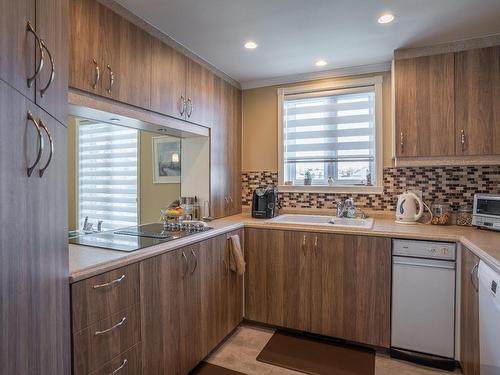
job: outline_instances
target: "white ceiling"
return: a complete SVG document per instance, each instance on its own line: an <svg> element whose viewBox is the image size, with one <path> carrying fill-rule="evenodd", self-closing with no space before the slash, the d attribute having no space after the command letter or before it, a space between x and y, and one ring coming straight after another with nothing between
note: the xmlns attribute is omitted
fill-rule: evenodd
<svg viewBox="0 0 500 375"><path fill-rule="evenodd" d="M391 60L394 48L419 46L500 33L500 0L173 0L116 0L122 5L236 80L251 85L252 81L259 81L282 76L387 62ZM397 16L391 24L379 25L376 18L388 10ZM254 50L247 50L242 46L246 40L254 40L259 46ZM329 64L322 68L315 67L314 62L321 58L327 60Z"/></svg>

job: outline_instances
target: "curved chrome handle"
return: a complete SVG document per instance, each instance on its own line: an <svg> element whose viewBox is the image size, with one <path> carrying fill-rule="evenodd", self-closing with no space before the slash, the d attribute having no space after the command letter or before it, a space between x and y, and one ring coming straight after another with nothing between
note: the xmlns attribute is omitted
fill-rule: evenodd
<svg viewBox="0 0 500 375"><path fill-rule="evenodd" d="M40 53L40 59L37 67L33 76L29 77L27 80L27 84L28 88L31 88L33 84L39 75L43 67L44 63L44 47L43 42L39 37L32 26L30 21L28 21L27 24L27 31L33 33L34 36Z"/></svg>
<svg viewBox="0 0 500 375"><path fill-rule="evenodd" d="M192 114L193 110L193 103L191 98L189 98L187 99L188 107L187 116L189 119Z"/></svg>
<svg viewBox="0 0 500 375"><path fill-rule="evenodd" d="M465 133L464 129L461 129L460 134L461 132L461 147L463 153L465 150Z"/></svg>
<svg viewBox="0 0 500 375"><path fill-rule="evenodd" d="M119 367L107 375L113 375L117 373L125 367L128 362L128 360L126 359L124 359Z"/></svg>
<svg viewBox="0 0 500 375"><path fill-rule="evenodd" d="M41 158L43 151L44 147L44 143L42 134L40 129L40 125L37 123L32 114L29 110L27 114L28 121L29 121L34 124L36 131L37 129L38 137L38 151L36 159L32 166L28 167L27 169L27 173L28 177L30 177L33 171L38 164Z"/></svg>
<svg viewBox="0 0 500 375"><path fill-rule="evenodd" d="M95 331L94 336L96 336L104 334L109 332L121 326L125 323L126 319L126 317L122 317L122 319L117 323L111 327L107 329L100 331Z"/></svg>
<svg viewBox="0 0 500 375"><path fill-rule="evenodd" d="M400 134L400 148L402 154L404 151L404 135L402 131Z"/></svg>
<svg viewBox="0 0 500 375"><path fill-rule="evenodd" d="M305 254L306 240L306 236L304 233L302 243L302 249Z"/></svg>
<svg viewBox="0 0 500 375"><path fill-rule="evenodd" d="M107 91L108 93L112 93L111 92L114 82L114 74L110 66L111 65L107 65L107 68L109 72L109 85Z"/></svg>
<svg viewBox="0 0 500 375"><path fill-rule="evenodd" d="M126 276L124 273L123 275L119 277L119 278L109 282L102 284L98 284L93 286L93 289L96 289L111 286L118 283L122 282L125 278Z"/></svg>
<svg viewBox="0 0 500 375"><path fill-rule="evenodd" d="M96 60L94 59L93 58L93 62L95 65L94 70L95 68L95 78L93 83L92 88L95 89L100 80L100 69L98 64Z"/></svg>
<svg viewBox="0 0 500 375"><path fill-rule="evenodd" d="M40 118L39 120L39 124L40 128L44 130L46 133L48 137L50 146L50 152L49 157L45 165L40 169L39 170L39 177L42 177L45 171L48 167L51 162L52 157L54 153L54 146L53 139L50 132L47 127Z"/></svg>
<svg viewBox="0 0 500 375"><path fill-rule="evenodd" d="M46 51L49 57L49 58L51 65L51 74L49 80L46 85L45 87L40 90L40 97L43 97L45 93L49 87L52 83L55 77L55 66L54 61L52 55L50 51L43 40L41 40L42 46Z"/></svg>
<svg viewBox="0 0 500 375"><path fill-rule="evenodd" d="M472 268L470 272L470 280L473 286L475 291L478 292L479 288L474 281L474 274L477 270L478 269L479 263L476 263Z"/></svg>
<svg viewBox="0 0 500 375"><path fill-rule="evenodd" d="M188 260L184 252L182 252L182 256L184 260L185 264L183 275L183 277L185 277L188 271Z"/></svg>
<svg viewBox="0 0 500 375"><path fill-rule="evenodd" d="M195 252L192 248L191 250L191 253L195 260L195 264L193 270L189 273L193 274L197 268L198 264L198 260Z"/></svg>
<svg viewBox="0 0 500 375"><path fill-rule="evenodd" d="M317 253L318 245L318 237L319 236L315 235L314 247L315 253Z"/></svg>
<svg viewBox="0 0 500 375"><path fill-rule="evenodd" d="M233 200L231 196L229 196L229 201L232 206L233 204Z"/></svg>
<svg viewBox="0 0 500 375"><path fill-rule="evenodd" d="M181 94L180 101L181 101L180 106L181 107L180 109L180 113L182 116L185 112L186 108L186 104L185 97L182 95Z"/></svg>

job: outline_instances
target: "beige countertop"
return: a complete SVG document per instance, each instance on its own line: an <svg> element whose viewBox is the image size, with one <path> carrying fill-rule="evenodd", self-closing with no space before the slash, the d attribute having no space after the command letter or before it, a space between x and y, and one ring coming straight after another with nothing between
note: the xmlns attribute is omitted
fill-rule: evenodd
<svg viewBox="0 0 500 375"><path fill-rule="evenodd" d="M460 243L472 251L485 262L500 272L500 232L494 232L459 226L439 226L422 224L408 225L394 223L393 215L375 216L373 229L356 229L333 227L325 227L310 225L298 225L279 223L261 219L254 219L248 214L244 213L212 221L209 225L215 229L129 253L75 245L69 245L69 278L71 283L154 256L183 247L234 230L244 227L293 230L300 231L327 232L345 234L352 234L398 238L445 241Z"/></svg>

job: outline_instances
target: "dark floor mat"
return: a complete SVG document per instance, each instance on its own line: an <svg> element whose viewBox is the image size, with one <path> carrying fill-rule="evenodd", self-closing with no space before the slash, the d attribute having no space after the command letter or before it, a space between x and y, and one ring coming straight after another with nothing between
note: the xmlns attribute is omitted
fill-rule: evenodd
<svg viewBox="0 0 500 375"><path fill-rule="evenodd" d="M191 375L245 375L245 374L222 367L205 362L203 362L195 368L191 373Z"/></svg>
<svg viewBox="0 0 500 375"><path fill-rule="evenodd" d="M373 375L375 371L375 354L374 350L343 345L279 331L276 331L264 348L257 357L258 361L309 374L320 375Z"/></svg>

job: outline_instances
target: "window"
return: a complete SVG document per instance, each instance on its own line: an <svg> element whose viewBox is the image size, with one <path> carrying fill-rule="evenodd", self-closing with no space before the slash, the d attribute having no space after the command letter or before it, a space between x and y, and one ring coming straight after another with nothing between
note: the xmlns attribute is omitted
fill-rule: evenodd
<svg viewBox="0 0 500 375"><path fill-rule="evenodd" d="M98 123L82 120L78 127L78 161L79 165L78 182L78 197L79 227L82 228L86 215L90 223L94 223L94 229L98 220L103 220L102 226L103 230L110 230L129 226L138 225L138 131L121 126L103 123Z"/></svg>
<svg viewBox="0 0 500 375"><path fill-rule="evenodd" d="M316 86L312 88L302 87L279 90L281 119L280 134L280 180L281 190L324 191L339 189L349 191L360 190L373 191L380 187L381 173L381 134L380 107L381 78L375 77L366 81L355 80L354 86L348 87L349 82L344 82L342 86L335 87Z"/></svg>

